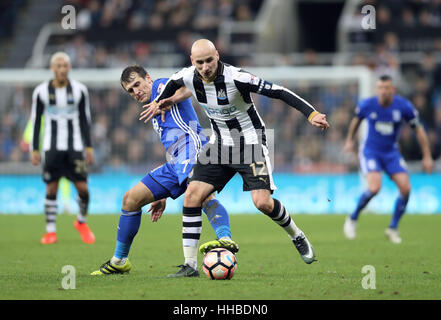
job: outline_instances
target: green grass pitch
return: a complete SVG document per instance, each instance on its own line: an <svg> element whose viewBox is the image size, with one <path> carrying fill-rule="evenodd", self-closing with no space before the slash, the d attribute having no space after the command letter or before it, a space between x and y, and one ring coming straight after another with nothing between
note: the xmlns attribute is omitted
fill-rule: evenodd
<svg viewBox="0 0 441 320"><path fill-rule="evenodd" d="M132 271L126 275L93 277L88 275L113 255L118 215L91 215L88 221L98 240L92 245L83 244L78 233L73 227L74 215L60 214L57 221L58 244L42 246L39 239L44 231L44 215L0 215L0 299L170 299L179 300L244 299L281 300L294 299L441 299L441 282L440 235L441 215L406 215L400 224L403 243L398 245L387 242L383 234L391 216L367 214L362 215L359 222L357 239L349 241L344 238L342 231L344 215L292 215L296 223L305 232L315 248L318 260L311 265L305 264L283 230L264 215L231 215L233 238L240 244L237 272L232 280L222 281L208 280L200 267L201 278L167 279L166 275L177 271L176 265L183 263L181 235L181 215L165 215L156 223L150 222L149 216L144 215L139 232L132 246L130 257L133 267ZM62 288L62 281L65 276L61 271L64 265L75 266L75 289L66 290ZM364 289L362 285L363 277L371 275L362 273L362 267L369 264L375 268L375 289ZM205 217L201 241L214 239L214 233ZM203 258L199 254L199 265Z"/></svg>

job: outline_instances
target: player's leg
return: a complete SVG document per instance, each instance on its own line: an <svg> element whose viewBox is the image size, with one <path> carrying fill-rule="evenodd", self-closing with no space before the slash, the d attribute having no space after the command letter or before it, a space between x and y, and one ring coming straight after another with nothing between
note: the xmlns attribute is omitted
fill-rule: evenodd
<svg viewBox="0 0 441 320"><path fill-rule="evenodd" d="M131 246L140 226L142 213L142 207L154 201L155 197L152 191L147 187L146 183L150 185L155 183L153 179L146 179L147 175L143 180L126 192L123 197L123 201L121 213L117 230L117 238L113 257L102 265L99 270L92 272L92 275L98 275L120 273L128 273L131 269L131 265L128 258ZM155 190L158 192L162 187L159 184ZM166 193L165 188L162 192Z"/></svg>
<svg viewBox="0 0 441 320"><path fill-rule="evenodd" d="M391 219L389 227L385 231L386 237L392 242L397 244L403 242L398 231L398 224L405 211L410 194L411 186L406 164L400 153L396 150L389 153L384 156L386 165L385 166L385 171L395 183L399 190L399 195L395 203L394 212Z"/></svg>
<svg viewBox="0 0 441 320"><path fill-rule="evenodd" d="M315 261L315 256L314 249L305 235L296 225L288 212L284 206L279 200L272 198L270 190L266 189L260 189L256 190L251 190L251 193L254 205L263 213L272 219L277 224L283 228L297 249L305 263L309 264Z"/></svg>
<svg viewBox="0 0 441 320"><path fill-rule="evenodd" d="M43 244L51 244L57 242L56 231L56 218L58 209L57 206L57 195L59 184L59 180L62 176L63 160L63 153L55 151L47 151L43 153L43 173L42 178L46 185L45 211L46 225L46 234L42 237L41 242Z"/></svg>
<svg viewBox="0 0 441 320"><path fill-rule="evenodd" d="M84 243L91 244L95 242L95 237L88 225L86 217L88 212L89 200L89 191L87 181L88 174L85 160L82 152L63 152L63 159L64 165L62 171L63 176L72 181L77 191L78 197L79 212L75 221L74 224L75 229L79 232Z"/></svg>
<svg viewBox="0 0 441 320"><path fill-rule="evenodd" d="M169 278L180 277L186 277L199 276L197 264L198 245L202 228L202 203L214 190L214 186L210 184L200 181L191 181L187 187L184 197L183 216L182 215L183 223L182 233L183 245L183 250L185 261L181 268L177 273L168 275Z"/></svg>
<svg viewBox="0 0 441 320"><path fill-rule="evenodd" d="M154 201L166 198L172 195L167 187L171 187L176 185L176 179L167 163L153 170L148 174L136 185L124 194L121 213L117 230L117 237L115 249L113 257L108 261L102 265L100 269L92 273L92 275L98 275L114 273L124 273L130 271L131 265L128 257L132 243L140 227L142 212L142 207Z"/></svg>
<svg viewBox="0 0 441 320"><path fill-rule="evenodd" d="M154 201L155 199L153 193L144 183L140 182L124 194L121 213L117 230L117 238L115 251L113 261L118 264L119 263L128 257L131 245L139 229L141 221L142 211L142 207Z"/></svg>
<svg viewBox="0 0 441 320"><path fill-rule="evenodd" d="M199 250L202 254L215 248L226 248L234 253L238 251L238 246L235 242L231 240L231 232L228 213L223 205L214 197L214 193L211 193L202 203L202 211L206 214L211 226L216 233L217 239L203 244L199 248ZM185 189L182 189L182 186L187 185L189 180L189 175L193 175L192 171L194 167L191 161L186 160L177 162L172 166L179 181L179 185L177 188L173 188L172 197L176 198L185 192Z"/></svg>
<svg viewBox="0 0 441 320"><path fill-rule="evenodd" d="M46 188L45 209L46 231L45 235L41 239L41 244L51 244L57 242L56 231L57 204L57 195L59 179L54 181L46 182Z"/></svg>
<svg viewBox="0 0 441 320"><path fill-rule="evenodd" d="M226 248L234 254L239 251L239 246L231 238L231 231L229 218L228 214L226 210L220 202L214 197L214 192L205 199L202 205L203 210L206 214L209 221L212 227L216 234L217 239L215 240L204 243L199 247L199 251L204 254L213 249L218 248Z"/></svg>
<svg viewBox="0 0 441 320"><path fill-rule="evenodd" d="M377 171L373 171L366 174L367 190L364 191L357 202L357 206L353 212L350 217L353 220L357 220L361 211L365 208L371 199L380 191L382 183L381 172Z"/></svg>
<svg viewBox="0 0 441 320"><path fill-rule="evenodd" d="M83 242L89 244L95 243L95 237L93 233L90 229L87 223L87 218L89 202L89 191L87 181L80 180L73 182L78 194L78 199L77 199L79 207L79 212L75 221L74 226L80 234Z"/></svg>
<svg viewBox="0 0 441 320"><path fill-rule="evenodd" d="M231 232L229 218L228 214L224 206L215 198L214 193L212 193L203 201L202 206L203 211L206 213L208 219L216 234L217 238L222 238L224 237L231 238Z"/></svg>
<svg viewBox="0 0 441 320"><path fill-rule="evenodd" d="M180 270L175 274L168 275L168 277L178 277L199 276L199 272L197 269L197 261L198 245L202 228L202 204L207 197L216 190L220 192L236 171L231 170L227 167L219 164L200 164L200 157L197 164L193 168L189 175L189 184L185 192L183 212L183 248L185 260L184 264Z"/></svg>
<svg viewBox="0 0 441 320"><path fill-rule="evenodd" d="M381 172L375 171L371 171L366 174L367 190L364 191L358 200L357 205L354 211L346 218L343 229L345 234L346 238L350 239L354 239L356 236L356 231L357 223L359 216L360 212L364 209L372 198L378 193L381 188Z"/></svg>
<svg viewBox="0 0 441 320"><path fill-rule="evenodd" d="M378 193L381 188L381 177L382 165L380 160L377 155L371 152L363 150L365 151L360 152L359 155L360 168L365 177L367 184L367 189L363 192L358 200L357 205L355 209L345 220L343 228L344 234L347 239L354 239L356 236L356 231L358 218L360 213L367 205L372 198Z"/></svg>
<svg viewBox="0 0 441 320"><path fill-rule="evenodd" d="M399 195L395 203L394 212L391 219L389 227L386 229L385 233L389 240L394 243L401 243L402 240L398 232L398 225L405 211L408 201L410 193L411 187L408 173L403 172L392 175L391 178L395 183L399 189Z"/></svg>

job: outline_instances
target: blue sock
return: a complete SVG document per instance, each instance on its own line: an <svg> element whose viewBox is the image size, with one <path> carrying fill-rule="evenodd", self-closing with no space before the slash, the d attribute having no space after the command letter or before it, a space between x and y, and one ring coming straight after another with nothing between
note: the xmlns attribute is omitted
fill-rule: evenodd
<svg viewBox="0 0 441 320"><path fill-rule="evenodd" d="M216 234L217 238L227 237L231 238L231 233L228 213L219 201L214 199L208 202L203 208L203 210L206 214L208 219Z"/></svg>
<svg viewBox="0 0 441 320"><path fill-rule="evenodd" d="M357 204L357 206L355 210L350 216L351 219L353 220L357 220L360 212L368 203L373 197L375 194L368 190L361 195L361 196Z"/></svg>
<svg viewBox="0 0 441 320"><path fill-rule="evenodd" d="M395 209L389 227L390 228L396 229L401 218L405 211L409 197L409 195L405 196L401 195L397 198L395 205Z"/></svg>
<svg viewBox="0 0 441 320"><path fill-rule="evenodd" d="M115 251L114 256L120 259L127 258L129 253L132 242L138 231L140 226L141 221L142 211L130 212L123 210L122 211L119 222L117 233L117 238Z"/></svg>

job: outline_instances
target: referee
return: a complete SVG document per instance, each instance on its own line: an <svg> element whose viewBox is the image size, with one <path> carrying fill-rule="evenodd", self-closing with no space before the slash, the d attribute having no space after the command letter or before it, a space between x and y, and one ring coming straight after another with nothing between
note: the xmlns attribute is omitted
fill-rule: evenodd
<svg viewBox="0 0 441 320"><path fill-rule="evenodd" d="M95 237L89 228L86 222L89 200L89 193L87 181L87 165L93 164L94 158L90 134L91 118L88 91L85 85L68 77L71 65L69 56L63 52L57 52L50 58L50 68L54 74L54 78L39 85L35 88L32 97L32 106L31 119L33 126L30 160L33 165L43 164L43 180L46 184L45 214L46 222L46 233L41 240L41 244L51 244L57 242L56 229L57 201L57 194L60 178L64 176L73 182L78 193L79 213L74 223L74 227L78 230L84 243L95 243ZM40 132L42 133L41 154L40 153Z"/></svg>

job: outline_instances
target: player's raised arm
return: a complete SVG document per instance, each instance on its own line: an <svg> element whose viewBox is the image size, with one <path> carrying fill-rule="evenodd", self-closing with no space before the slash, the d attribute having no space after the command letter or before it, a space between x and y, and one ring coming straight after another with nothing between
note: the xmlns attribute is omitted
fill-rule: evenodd
<svg viewBox="0 0 441 320"><path fill-rule="evenodd" d="M312 105L302 98L286 88L257 77L247 72L242 71L238 71L234 79L236 86L243 96L249 96L249 93L252 92L272 98L279 99L298 110L306 117L311 124L325 130L329 128L329 124L326 120L326 115L318 112Z"/></svg>

